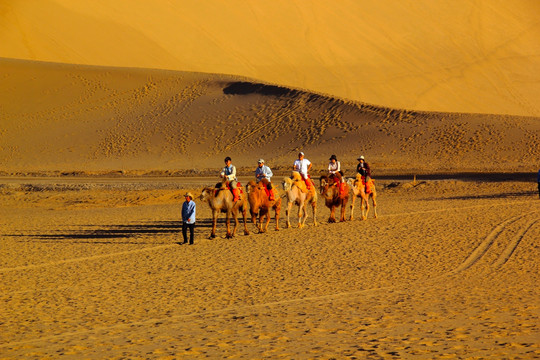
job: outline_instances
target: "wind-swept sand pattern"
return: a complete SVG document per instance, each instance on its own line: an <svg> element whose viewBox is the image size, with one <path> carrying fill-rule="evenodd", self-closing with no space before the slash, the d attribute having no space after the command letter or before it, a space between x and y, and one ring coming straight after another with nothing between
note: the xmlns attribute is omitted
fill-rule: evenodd
<svg viewBox="0 0 540 360"><path fill-rule="evenodd" d="M538 22L539 4L533 0L482 0L476 1L458 0L441 3L429 0L376 2L367 0L311 1L308 6L301 0L277 0L269 2L256 2L208 0L202 3L179 0L155 3L144 0L50 0L32 3L21 1L0 1L0 57L76 64L163 69L248 76L259 81L314 91L336 97L388 107L431 111L505 114L531 116L540 116L540 86L538 75L540 64L540 26Z"/></svg>
<svg viewBox="0 0 540 360"><path fill-rule="evenodd" d="M1 201L1 336L0 353L6 358L80 357L93 358L227 358L370 358L534 358L540 355L537 338L539 324L538 291L538 239L540 235L540 206L529 183L430 181L414 185L380 182L378 219L311 226L226 239L206 240L210 232L210 210L200 202L196 246L179 246L179 212L183 189L134 190L129 182L113 192L98 189L25 191L16 185L4 186Z"/></svg>
<svg viewBox="0 0 540 360"><path fill-rule="evenodd" d="M6 172L50 171L161 171L192 170L199 172L220 166L225 155L233 157L235 166L252 168L259 157L264 157L271 166L288 168L301 148L318 169L325 169L329 154L337 154L344 167L354 168L357 156L362 153L369 154L369 160L383 171L407 167L410 173L414 171L530 171L536 168L535 162L540 156L540 118L480 114L434 113L392 109L337 99L294 89L258 83L244 79L217 75L151 70L137 70L74 66L0 60L0 66L6 71L0 87L3 128L0 134L0 164Z"/></svg>

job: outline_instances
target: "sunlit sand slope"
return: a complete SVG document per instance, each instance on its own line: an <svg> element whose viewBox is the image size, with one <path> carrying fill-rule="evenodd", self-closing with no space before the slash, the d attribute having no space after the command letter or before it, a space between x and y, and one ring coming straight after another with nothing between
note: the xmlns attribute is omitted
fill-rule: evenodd
<svg viewBox="0 0 540 360"><path fill-rule="evenodd" d="M232 156L237 167L253 167L261 156L273 167L289 167L299 150L303 150L318 170L326 167L330 154L336 154L344 166L352 169L359 154L364 154L379 169L441 171L485 170L508 171L537 169L540 152L540 118L502 115L478 115L404 111L337 99L303 91L257 83L237 77L181 72L89 67L7 60L0 60L0 121L0 167L6 171L47 171L156 170L199 170L221 167L225 156Z"/></svg>
<svg viewBox="0 0 540 360"><path fill-rule="evenodd" d="M325 93L343 98L391 107L421 110L540 116L540 25L538 18L540 3L534 0L429 1L370 1L366 0L320 1L283 0L279 1L210 1L76 0L20 1L0 0L0 57L108 66L153 68L241 75L267 82Z"/></svg>

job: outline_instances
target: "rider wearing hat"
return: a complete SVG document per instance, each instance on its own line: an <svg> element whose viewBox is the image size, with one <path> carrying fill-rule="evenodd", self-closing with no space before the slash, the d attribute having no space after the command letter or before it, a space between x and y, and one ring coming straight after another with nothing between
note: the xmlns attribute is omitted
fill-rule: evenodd
<svg viewBox="0 0 540 360"><path fill-rule="evenodd" d="M357 173L361 174L364 177L366 185L366 190L369 191L369 189L367 188L369 180L371 180L371 170L369 165L365 160L364 156L363 155L356 159L359 161L359 162L357 166Z"/></svg>
<svg viewBox="0 0 540 360"><path fill-rule="evenodd" d="M265 185L268 190L268 196L270 201L271 201L275 200L273 191L272 190L271 178L273 174L271 170L268 166L264 165L264 159L259 159L258 162L258 166L255 171L255 175L257 183L261 182Z"/></svg>
<svg viewBox="0 0 540 360"><path fill-rule="evenodd" d="M304 153L299 151L298 158L294 163L293 166L293 171L295 171L299 172L303 179L306 184L307 189L311 189L311 181L309 177L308 173L312 166L311 162L307 159L304 158Z"/></svg>
<svg viewBox="0 0 540 360"><path fill-rule="evenodd" d="M340 167L340 163L337 159L336 155L331 155L329 161L328 171L331 177L333 177L338 180L336 182L340 185L340 189L344 190L343 189L344 185L342 174L343 176L343 174Z"/></svg>

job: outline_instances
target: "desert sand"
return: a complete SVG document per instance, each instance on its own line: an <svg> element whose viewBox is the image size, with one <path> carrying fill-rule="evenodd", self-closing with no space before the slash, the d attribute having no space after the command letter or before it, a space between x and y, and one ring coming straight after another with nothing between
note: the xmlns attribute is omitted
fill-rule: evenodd
<svg viewBox="0 0 540 360"><path fill-rule="evenodd" d="M535 0L490 0L470 1L392 0L383 2L366 0L310 1L308 7L303 0L245 1L207 0L203 2L177 0L153 2L142 0L68 0L20 1L0 0L0 57L53 62L122 67L152 68L246 76L260 81L323 93L332 96L386 107L430 111L480 113L540 116L540 88L538 76L540 67L540 26L538 19L540 4Z"/></svg>
<svg viewBox="0 0 540 360"><path fill-rule="evenodd" d="M535 1L357 1L321 2L282 1L239 3L215 1L0 1L0 359L527 359L540 358L539 326L540 201L535 177L540 167L539 4ZM274 183L278 189L300 150L313 163L312 178L325 173L331 153L338 156L346 176L354 176L357 156L365 154L377 186L379 216L361 220L358 200L354 220L329 224L330 211L319 198L316 227L310 211L306 228L285 228L284 204L279 219L280 230L261 233L248 221L249 232L226 240L223 218L218 225L218 238L210 239L211 209L198 198L195 246L180 245L182 195L188 191L200 196L203 187L215 184L225 156L232 157L242 183L252 180L257 160L262 157L274 172Z"/></svg>
<svg viewBox="0 0 540 360"><path fill-rule="evenodd" d="M252 233L225 240L224 223L219 223L217 239L209 240L211 214L207 205L199 202L195 246L177 245L181 241L179 216L183 192L202 188L182 179L153 181L144 178L121 183L101 180L83 181L5 180L0 199L1 250L0 358L111 358L171 359L212 358L268 359L273 358L318 359L362 358L475 359L531 359L540 356L538 340L539 322L539 275L540 201L531 182L467 181L452 180L379 181L378 218L327 224L329 212L319 200L318 226L286 229L282 213L281 230L258 234L251 223L247 225ZM199 182L211 185L211 178Z"/></svg>

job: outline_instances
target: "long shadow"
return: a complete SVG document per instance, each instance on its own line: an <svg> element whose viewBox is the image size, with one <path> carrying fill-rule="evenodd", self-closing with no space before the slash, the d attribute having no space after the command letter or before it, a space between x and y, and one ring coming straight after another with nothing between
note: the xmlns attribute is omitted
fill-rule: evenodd
<svg viewBox="0 0 540 360"><path fill-rule="evenodd" d="M537 192L533 191L525 191L521 192L509 192L496 194L480 195L455 196L449 197L441 197L426 199L423 201L431 201L452 200L466 200L489 199L502 199L519 198L528 197L532 195L537 195Z"/></svg>
<svg viewBox="0 0 540 360"><path fill-rule="evenodd" d="M44 234L3 234L3 236L12 237L25 238L24 242L32 241L43 243L51 243L66 240L79 243L106 244L142 244L148 242L143 240L129 240L135 238L140 239L145 237L168 234L181 234L182 228L182 221L156 221L154 222L146 222L138 224L95 225L87 225L80 229L69 231L61 231ZM196 228L212 228L212 219L202 219L197 221ZM103 241L106 239L123 239L126 241ZM225 218L217 220L219 224L225 224Z"/></svg>

